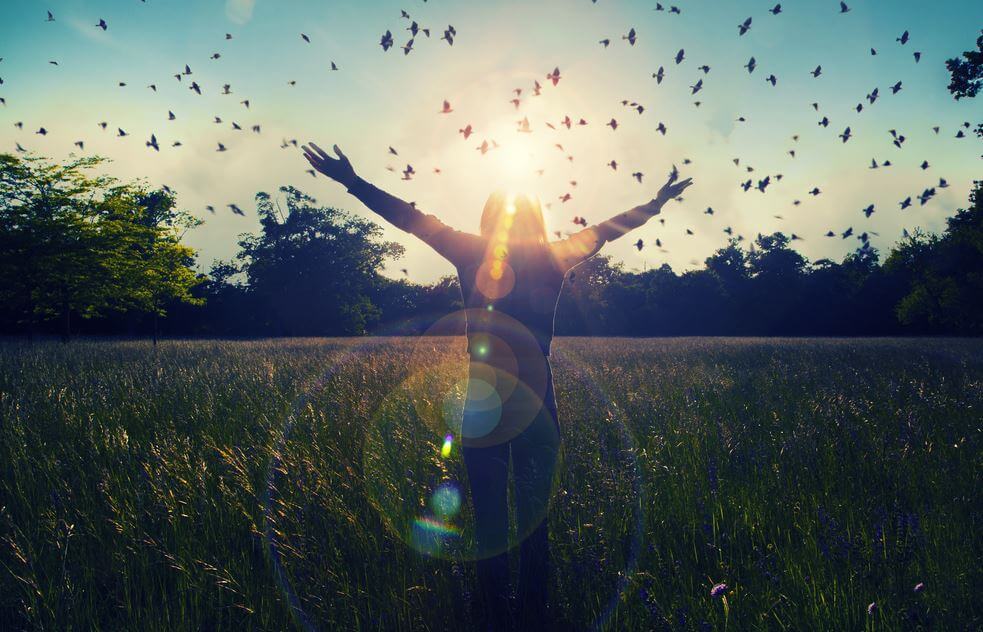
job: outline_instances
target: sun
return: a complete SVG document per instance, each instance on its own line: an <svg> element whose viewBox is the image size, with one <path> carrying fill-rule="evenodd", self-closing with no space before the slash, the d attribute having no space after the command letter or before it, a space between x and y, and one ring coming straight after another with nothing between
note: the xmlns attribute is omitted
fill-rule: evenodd
<svg viewBox="0 0 983 632"><path fill-rule="evenodd" d="M513 116L499 121L490 127L488 137L494 139L498 146L491 149L483 158L487 163L486 176L497 183L498 188L514 193L539 194L542 183L538 171L544 168L541 149L531 134L517 131L519 127Z"/></svg>

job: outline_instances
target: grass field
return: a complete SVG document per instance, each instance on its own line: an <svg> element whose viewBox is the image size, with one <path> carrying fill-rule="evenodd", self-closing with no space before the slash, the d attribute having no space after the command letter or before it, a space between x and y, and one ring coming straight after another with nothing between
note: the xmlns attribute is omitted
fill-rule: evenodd
<svg viewBox="0 0 983 632"><path fill-rule="evenodd" d="M443 411L455 412L466 367L458 339L434 338L233 342L164 342L155 350L146 342L0 343L0 629L200 629L443 630L467 628L474 570L468 559L471 533L466 496L458 514L441 514L446 533L420 538L419 518L433 515L435 488L467 490L458 447L443 452ZM983 340L559 339L555 344L554 371L564 447L549 518L556 572L551 591L569 622L583 629L977 630L983 627L980 432L983 419ZM709 593L718 582L728 586L721 597Z"/></svg>

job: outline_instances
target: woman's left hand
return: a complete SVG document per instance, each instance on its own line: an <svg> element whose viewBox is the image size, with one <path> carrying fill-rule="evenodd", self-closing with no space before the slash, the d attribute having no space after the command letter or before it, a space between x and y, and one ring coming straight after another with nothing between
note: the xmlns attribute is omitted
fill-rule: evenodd
<svg viewBox="0 0 983 632"><path fill-rule="evenodd" d="M689 187L692 183L692 178L687 178L678 182L678 173L674 168L666 184L662 186L655 199L664 203L681 195L685 189Z"/></svg>

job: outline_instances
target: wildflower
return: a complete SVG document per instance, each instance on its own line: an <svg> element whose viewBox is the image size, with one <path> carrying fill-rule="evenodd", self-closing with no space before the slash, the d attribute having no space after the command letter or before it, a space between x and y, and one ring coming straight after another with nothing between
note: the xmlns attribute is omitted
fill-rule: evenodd
<svg viewBox="0 0 983 632"><path fill-rule="evenodd" d="M710 595L713 598L719 598L723 596L726 591L728 587L725 583L718 583L711 588Z"/></svg>
<svg viewBox="0 0 983 632"><path fill-rule="evenodd" d="M867 610L868 617L869 616L873 616L874 614L877 610L877 606L876 602L872 602L868 605Z"/></svg>
<svg viewBox="0 0 983 632"><path fill-rule="evenodd" d="M924 591L925 589L925 584L922 582L920 582L915 585L913 589L915 593L920 593Z"/></svg>

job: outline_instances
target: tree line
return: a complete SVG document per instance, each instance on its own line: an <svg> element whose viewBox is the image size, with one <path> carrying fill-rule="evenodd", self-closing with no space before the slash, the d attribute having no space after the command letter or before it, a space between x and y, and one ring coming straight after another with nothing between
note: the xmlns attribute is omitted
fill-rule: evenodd
<svg viewBox="0 0 983 632"><path fill-rule="evenodd" d="M200 221L177 209L173 192L90 174L103 160L89 157L55 165L37 157L0 156L0 335L46 335L205 336L336 336L378 334L417 334L463 305L457 279L448 276L431 285L391 279L381 273L404 253L399 244L382 240L379 225L338 209L323 206L292 186L255 196L261 231L240 236L237 253L231 260L215 262L207 274L196 271L196 252L180 241ZM939 334L972 335L983 334L983 182L977 182L967 208L955 211L942 235L915 231L893 246L885 258L867 242L839 262L826 259L810 262L790 246L790 238L781 232L759 236L747 246L735 239L706 259L701 269L677 273L667 264L641 273L598 255L569 274L557 309L557 335L663 336L668 335L854 336Z"/></svg>

